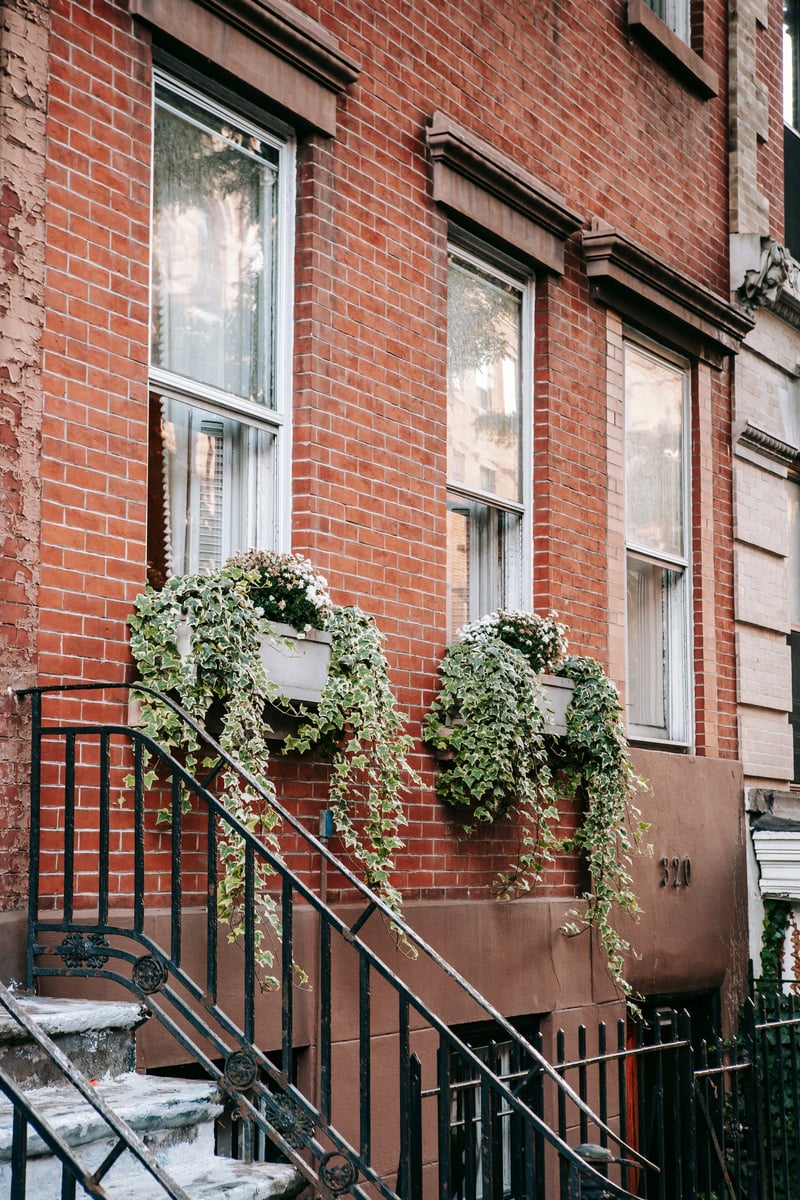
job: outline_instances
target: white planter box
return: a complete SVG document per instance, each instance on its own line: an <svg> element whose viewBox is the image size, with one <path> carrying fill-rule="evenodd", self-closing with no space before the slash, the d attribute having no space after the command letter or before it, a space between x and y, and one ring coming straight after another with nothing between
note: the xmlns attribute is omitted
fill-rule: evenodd
<svg viewBox="0 0 800 1200"><path fill-rule="evenodd" d="M331 652L331 635L323 631L313 630L302 636L291 626L271 622L272 635L264 635L261 646L261 656L268 678L278 686L281 695L289 699L311 702L319 702L326 682Z"/></svg>
<svg viewBox="0 0 800 1200"><path fill-rule="evenodd" d="M566 715L567 708L572 699L574 688L574 681L564 677L545 674L541 674L537 676L543 690L547 709L545 714L544 733L551 736L565 736L567 732ZM462 723L460 717L454 717L448 725L440 727L439 733L448 736L451 727ZM440 750L435 753L439 762L451 761L454 753L449 750Z"/></svg>
<svg viewBox="0 0 800 1200"><path fill-rule="evenodd" d="M288 699L319 703L326 681L331 653L331 636L328 632L313 630L302 636L293 626L270 622L271 634L264 634L261 641L261 657L267 676L279 689L280 695ZM177 647L182 659L189 655L191 643L191 626L187 623L179 624L176 634Z"/></svg>
<svg viewBox="0 0 800 1200"><path fill-rule="evenodd" d="M572 699L574 688L574 681L564 677L546 674L541 674L537 677L543 688L549 711L545 723L545 732L550 735L563 736L567 733L566 716L567 708Z"/></svg>

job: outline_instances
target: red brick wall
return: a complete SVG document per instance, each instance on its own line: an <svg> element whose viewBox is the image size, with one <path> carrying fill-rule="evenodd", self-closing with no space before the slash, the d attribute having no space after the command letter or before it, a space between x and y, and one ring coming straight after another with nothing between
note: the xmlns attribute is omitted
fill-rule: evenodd
<svg viewBox="0 0 800 1200"><path fill-rule="evenodd" d="M46 395L42 455L41 670L44 679L92 680L122 677L128 662L123 621L144 581L145 566L147 413L150 69L147 39L117 4L53 4L48 121L48 248L43 382Z"/></svg>
<svg viewBox="0 0 800 1200"><path fill-rule="evenodd" d="M769 203L770 234L781 244L784 240L783 124L782 47L783 26L781 6L773 3L766 28L756 24L756 77L758 86L766 91L769 98L768 135L766 141L759 141L757 163L759 188Z"/></svg>
<svg viewBox="0 0 800 1200"><path fill-rule="evenodd" d="M435 689L437 665L444 645L446 218L432 203L423 129L428 115L440 108L562 193L570 209L605 220L690 277L723 294L727 293L726 97L702 101L627 35L624 1L553 7L505 0L493 5L330 2L299 6L323 23L361 63L361 76L340 101L338 137L300 139L296 271L294 545L329 576L336 601L361 603L384 629L401 702L411 714L413 732ZM45 326L40 665L44 680L122 678L128 669L124 621L145 574L147 306L150 61L147 34L126 15L124 4L55 0L50 71L47 314ZM570 626L572 648L608 658L607 599L605 313L591 298L575 242L567 247L565 276L539 281L536 314L535 540L537 609L557 608ZM455 838L456 826L434 799L432 762L421 749L415 758L426 787L408 801L410 824L399 880L407 894L483 893L517 839L500 827L467 845ZM725 600L716 626L720 753L736 754L730 589L731 579L728 374L713 378L716 445L722 466L714 481L714 551ZM280 770L283 792L315 823L324 792L322 769L291 762ZM705 58L725 82L725 5L711 0L705 6ZM567 890L574 883L569 862L552 883Z"/></svg>
<svg viewBox="0 0 800 1200"><path fill-rule="evenodd" d="M44 174L48 20L46 4L9 2L0 9L0 328L0 813L0 911L23 905L27 889L28 763L30 758L26 704L15 699L12 691L37 682L37 611L39 524L39 443L42 401L40 354L44 273Z"/></svg>

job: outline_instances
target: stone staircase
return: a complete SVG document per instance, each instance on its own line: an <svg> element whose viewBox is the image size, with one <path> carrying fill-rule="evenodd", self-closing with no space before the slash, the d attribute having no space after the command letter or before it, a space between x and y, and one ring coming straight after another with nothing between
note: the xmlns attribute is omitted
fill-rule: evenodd
<svg viewBox="0 0 800 1200"><path fill-rule="evenodd" d="M139 1136L176 1188L175 1194L195 1200L261 1200L295 1197L306 1184L295 1168L289 1165L241 1162L214 1154L214 1121L224 1108L218 1087L210 1082L143 1075L135 1072L135 1031L148 1015L139 1004L32 998L14 996L27 1018L66 1056L104 1104ZM66 1077L54 1057L38 1044L13 1015L0 1006L0 1071L13 1081L36 1112L69 1147L88 1176L104 1162L120 1138ZM62 1193L62 1165L33 1127L28 1127L25 1181L20 1191L19 1172L12 1187L13 1105L0 1089L0 1199L60 1200ZM158 1200L169 1193L128 1149L101 1178L98 1194L114 1200ZM85 1192L79 1182L77 1195Z"/></svg>

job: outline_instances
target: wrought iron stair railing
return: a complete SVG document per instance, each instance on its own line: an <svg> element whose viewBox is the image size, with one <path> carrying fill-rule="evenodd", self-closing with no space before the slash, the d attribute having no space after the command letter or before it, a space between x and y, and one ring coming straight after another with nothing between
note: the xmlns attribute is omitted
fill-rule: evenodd
<svg viewBox="0 0 800 1200"><path fill-rule="evenodd" d="M540 1200L555 1187L562 1197L607 1196L630 1200L629 1177L642 1197L657 1168L626 1142L625 1112L619 1114L617 1131L596 1115L541 1053L483 996L249 774L227 757L213 738L167 697L162 697L225 768L237 770L251 791L276 810L286 830L337 891L360 908L355 920L346 920L304 879L228 811L212 791L215 769L204 784L135 727L105 719L115 695L133 685L107 683L21 690L31 705L32 729L29 987L45 976L82 976L115 981L142 999L182 1048L226 1092L249 1145L253 1130L267 1138L324 1195L416 1200L433 1193L442 1200L498 1200L508 1193L508 1145L512 1145L519 1200ZM493 1070L376 951L368 938L376 916L393 928L443 986L455 989L468 1020L489 1020L512 1049L510 1077ZM258 1026L260 1008L256 951L256 880L258 863L267 863L274 873L282 936L279 952L281 1009L279 1053L267 1054ZM220 979L222 932L215 902L219 868L217 848L222 837L239 836L245 848L243 945L239 978L232 980L230 954ZM313 1037L296 1021L295 924L315 925L317 968ZM202 846L205 938L203 962L187 965L183 921L193 898L184 892L187 867L197 876ZM591 1130L620 1179L609 1179L555 1132L547 1116L572 1108L577 1129ZM450 1128L454 1073L463 1081L466 1071L473 1081L472 1115L475 1137L466 1159ZM335 1045L334 1020L341 1017L335 992L343 970L354 972L353 1001L357 1016L353 1062ZM150 828L151 798L146 783L147 759L155 760L170 798L172 823L163 831ZM318 1061L316 1087L300 1086L295 1073L295 1046L315 1042ZM156 938L150 905L161 889L167 895L168 933ZM73 719L75 692L96 705L104 720ZM397 1038L392 1090L387 1094L384 1046L390 1032ZM181 793L189 793L198 808L188 829L182 816ZM374 1093L378 1052L381 1058L381 1095ZM388 995L396 1007L387 1027L384 1011ZM47 702L57 706L55 720L43 713ZM422 1060L436 1078L422 1081ZM422 977L414 963L408 973Z"/></svg>

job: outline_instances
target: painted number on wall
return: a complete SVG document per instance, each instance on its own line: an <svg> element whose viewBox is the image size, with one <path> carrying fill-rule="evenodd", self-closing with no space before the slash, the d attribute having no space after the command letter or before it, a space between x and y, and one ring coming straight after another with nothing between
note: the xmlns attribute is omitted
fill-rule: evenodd
<svg viewBox="0 0 800 1200"><path fill-rule="evenodd" d="M692 878L692 863L689 857L663 857L658 861L662 872L661 886L677 888L690 886Z"/></svg>

